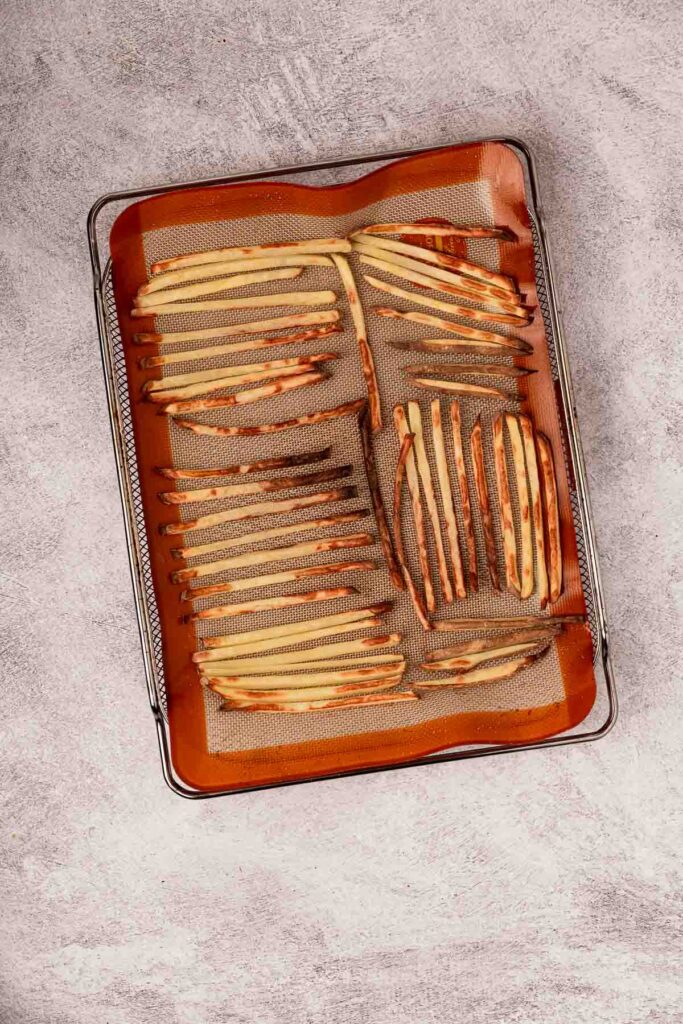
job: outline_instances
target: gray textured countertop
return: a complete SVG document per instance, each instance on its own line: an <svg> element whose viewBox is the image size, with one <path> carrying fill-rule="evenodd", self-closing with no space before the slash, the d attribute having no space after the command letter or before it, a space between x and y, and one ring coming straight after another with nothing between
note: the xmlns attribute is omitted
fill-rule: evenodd
<svg viewBox="0 0 683 1024"><path fill-rule="evenodd" d="M679 4L627 0L573 3L301 2L39 2L5 4L1 18L2 137L0 414L2 714L0 718L4 851L0 860L0 1021L4 1024L288 1024L292 1022L596 1024L683 1020L681 981L681 529L682 357L680 344L681 92L674 63L683 43ZM498 133L525 138L537 154L582 427L622 706L618 727L601 744L350 779L196 804L180 801L162 783L144 685L98 352L83 221L93 199L111 189Z"/></svg>

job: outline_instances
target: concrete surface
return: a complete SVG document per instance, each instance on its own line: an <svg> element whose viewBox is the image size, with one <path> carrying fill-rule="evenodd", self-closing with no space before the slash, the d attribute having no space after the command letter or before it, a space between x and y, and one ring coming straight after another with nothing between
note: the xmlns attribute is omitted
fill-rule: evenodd
<svg viewBox="0 0 683 1024"><path fill-rule="evenodd" d="M15 0L0 9L2 103L1 446L2 828L0 950L2 1024L284 1024L289 1022L532 1024L683 1021L681 935L681 365L680 330L681 94L676 65L683 41L680 7L674 0L467 3L351 0L157 3ZM537 151L584 436L622 706L618 728L602 744L327 783L200 804L179 801L162 784L144 687L97 347L84 228L86 210L98 194L115 188L410 145L437 143L499 132L520 135Z"/></svg>

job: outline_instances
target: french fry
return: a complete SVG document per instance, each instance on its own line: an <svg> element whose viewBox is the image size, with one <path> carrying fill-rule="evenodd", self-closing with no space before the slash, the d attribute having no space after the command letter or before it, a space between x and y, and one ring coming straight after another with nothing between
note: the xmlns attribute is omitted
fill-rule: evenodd
<svg viewBox="0 0 683 1024"><path fill-rule="evenodd" d="M358 696L332 700L291 703L281 703L257 704L245 702L227 701L226 708L230 710L239 710L251 713L299 713L318 712L336 710L344 710L354 707L366 707L383 704L407 702L414 701L418 699L414 693L402 691L388 694L380 693L364 696Z"/></svg>
<svg viewBox="0 0 683 1024"><path fill-rule="evenodd" d="M398 565L386 517L379 479L377 472L372 441L372 416L369 406L365 406L361 411L358 418L358 426L364 462L364 466L374 512L378 535L392 584L398 590L404 590L404 581Z"/></svg>
<svg viewBox="0 0 683 1024"><path fill-rule="evenodd" d="M446 339L426 339L416 340L410 339L404 340L386 339L386 343L391 347L401 351L409 351L431 353L436 353L449 356L464 353L490 356L491 355L500 356L510 354L507 350L501 350L500 346L483 342L452 338Z"/></svg>
<svg viewBox="0 0 683 1024"><path fill-rule="evenodd" d="M347 296L355 328L362 369L367 388L371 427L373 431L381 430L382 424L380 397L372 351L368 342L364 315L360 298L352 271L345 257L334 254L331 257L338 271Z"/></svg>
<svg viewBox="0 0 683 1024"><path fill-rule="evenodd" d="M527 642L507 646L476 653L430 662L423 662L420 667L429 671L459 671L466 672L480 664L522 653L530 652L538 644L534 642Z"/></svg>
<svg viewBox="0 0 683 1024"><path fill-rule="evenodd" d="M197 298L236 288L278 280L295 278L301 275L302 268L293 267L271 270L240 274L216 280L160 292L156 291L146 294L138 294L134 301L135 308L142 309L157 306L164 303L173 303Z"/></svg>
<svg viewBox="0 0 683 1024"><path fill-rule="evenodd" d="M515 675L534 664L542 655L528 655L500 665L492 666L445 678L437 679L420 680L412 684L417 690L434 689L443 687L466 688L510 679Z"/></svg>
<svg viewBox="0 0 683 1024"><path fill-rule="evenodd" d="M402 535L402 523L401 500L407 460L412 451L414 439L414 434L408 433L402 438L400 451L395 474L393 501L393 510L395 549L398 563L400 567L416 614L421 624L425 630L430 630L431 626L425 605L412 577L406 558Z"/></svg>
<svg viewBox="0 0 683 1024"><path fill-rule="evenodd" d="M363 682L392 680L392 685L402 677L392 667L376 668L359 668L351 670L334 670L322 672L308 672L308 664L291 662L287 667L287 674L282 674L277 667L276 659L266 666L267 659L254 659L252 663L261 662L264 666L259 673L247 673L253 677L247 680L250 688L262 691L282 687L290 688L295 680L298 687L326 685L342 685ZM199 667L199 671L220 686L242 685L240 681L243 677L236 671L233 675L229 668L214 671L220 663L212 662ZM239 661L225 661L226 666L241 664L251 664L251 661Z"/></svg>
<svg viewBox="0 0 683 1024"><path fill-rule="evenodd" d="M315 328L288 335L283 335L273 338L250 338L246 341L229 343L224 345L208 346L199 349L174 352L156 356L145 357L139 360L140 368L151 368L210 359L215 357L248 351L275 348L295 343L301 341L307 341L341 332L342 328L339 324L330 324L319 328Z"/></svg>
<svg viewBox="0 0 683 1024"><path fill-rule="evenodd" d="M530 322L529 311L523 306L453 284L440 281L428 275L405 269L384 260L368 256L360 256L360 263L392 275L427 289L445 293L467 301L479 303L490 307L494 313L504 314L514 319L497 321L502 323L517 322L522 327ZM489 315L485 319L496 320L495 315ZM478 316L474 319L484 319L482 316Z"/></svg>
<svg viewBox="0 0 683 1024"><path fill-rule="evenodd" d="M187 469L156 467L156 472L167 479L195 479L240 476L262 471L306 465L327 460L330 456L332 448L329 446L324 449L266 458L249 463L199 469Z"/></svg>
<svg viewBox="0 0 683 1024"><path fill-rule="evenodd" d="M422 487L434 537L439 576L444 599L448 604L453 602L453 591L448 573L444 546L440 526L440 517L434 490L433 481L425 446L421 412L419 402L409 401L407 407L409 428L414 435L414 449L418 472Z"/></svg>
<svg viewBox="0 0 683 1024"><path fill-rule="evenodd" d="M467 596L456 520L442 423L440 399L434 399L430 407L434 449L437 472L446 526L446 532L455 585L455 592L458 599L463 599Z"/></svg>
<svg viewBox="0 0 683 1024"><path fill-rule="evenodd" d="M351 234L352 239L356 234L404 234L433 237L488 238L511 240L513 237L507 229L495 227L474 226L436 225L415 222L395 222L391 223L383 223L366 226Z"/></svg>
<svg viewBox="0 0 683 1024"><path fill-rule="evenodd" d="M198 252L159 261L152 264L150 273L155 274L187 267L233 260L237 259L258 258L275 255L327 254L335 252L348 252L351 248L349 240L338 238L326 238L287 242L268 243L259 245L243 247L232 247L202 252Z"/></svg>
<svg viewBox="0 0 683 1024"><path fill-rule="evenodd" d="M413 515L418 552L419 565L425 592L425 601L428 612L434 612L436 604L430 571L420 488L414 452L411 447L408 452L405 468ZM413 433L409 428L405 410L402 405L396 405L393 410L394 424L401 444L409 433Z"/></svg>
<svg viewBox="0 0 683 1024"><path fill-rule="evenodd" d="M478 414L470 438L470 447L474 479L484 537L487 563L491 584L494 590L501 590L498 569L496 542L494 533L488 486L484 461L481 424L481 418Z"/></svg>
<svg viewBox="0 0 683 1024"><path fill-rule="evenodd" d="M552 640L561 630L561 624L543 626L539 625L526 628L519 628L500 634L463 642L444 648L428 652L425 657L425 663L440 662L450 659L462 657L466 655L493 651L519 643L538 643Z"/></svg>
<svg viewBox="0 0 683 1024"><path fill-rule="evenodd" d="M433 623L433 630L447 632L474 631L488 631L510 629L520 629L569 624L582 624L586 621L584 615L566 614L568 615L542 616L538 615L514 617L490 618L461 618L453 620L438 620Z"/></svg>
<svg viewBox="0 0 683 1024"><path fill-rule="evenodd" d="M255 641L204 649L194 653L192 659L195 664L203 664L209 662L226 662L258 654L267 658L272 652L299 644L316 642L331 637L338 637L348 633L370 629L382 624L381 618L372 616L365 619L317 628L295 634L271 637ZM299 662L299 658L290 658L286 660ZM304 653L299 651L290 653Z"/></svg>
<svg viewBox="0 0 683 1024"><path fill-rule="evenodd" d="M202 386L206 390L234 386L233 379L252 374L277 375L274 371L293 368L303 368L313 369L312 365L332 361L338 358L338 353L319 353L308 356L303 355L238 366L226 366L164 377L147 381L143 387L143 392L150 401L162 402L174 397L183 398L193 397L194 394L203 394L202 390L190 390L196 385Z"/></svg>
<svg viewBox="0 0 683 1024"><path fill-rule="evenodd" d="M296 375L282 377L272 383L262 384L256 387L238 391L228 396L217 398L205 398L176 401L160 407L162 412L168 415L176 415L180 413L204 411L227 408L249 404L304 387L313 385L329 379L329 375L319 371L301 373L297 372Z"/></svg>
<svg viewBox="0 0 683 1024"><path fill-rule="evenodd" d="M292 636L315 629L353 622L357 622L388 612L392 606L391 602L382 602L360 608L307 620L301 620L291 623L277 625L240 633L234 633L221 636L204 637L203 642L205 648L232 646L268 639L272 637Z"/></svg>
<svg viewBox="0 0 683 1024"><path fill-rule="evenodd" d="M416 260L382 248L372 245L361 243L352 238L353 252L404 268L465 290L478 297L480 301L484 301L483 296L493 299L498 299L510 304L521 304L521 296L516 292L494 286L452 270Z"/></svg>
<svg viewBox="0 0 683 1024"><path fill-rule="evenodd" d="M460 495L466 544L468 555L468 576L471 590L476 592L478 588L478 574L476 544L472 515L469 488L462 439L460 407L457 400L452 400L449 408L453 439L456 471Z"/></svg>
<svg viewBox="0 0 683 1024"><path fill-rule="evenodd" d="M191 622L203 619L231 618L246 615L258 614L262 611L295 607L300 605L338 599L358 594L357 588L350 586L327 588L301 593L288 594L275 597L263 598L237 604L210 608L199 611L186 616L186 621Z"/></svg>
<svg viewBox="0 0 683 1024"><path fill-rule="evenodd" d="M191 420L177 418L174 422L178 425L195 433L213 436L253 436L278 432L303 426L311 425L355 414L365 405L365 399L359 399L336 406L330 409L318 411L285 421L253 426L237 426L223 427L204 424Z"/></svg>
<svg viewBox="0 0 683 1024"><path fill-rule="evenodd" d="M558 495L551 443L544 434L536 433L536 445L540 469L547 534L549 589L549 601L554 604L561 596L563 573Z"/></svg>
<svg viewBox="0 0 683 1024"><path fill-rule="evenodd" d="M520 513L521 559L521 588L520 597L527 600L533 592L534 588L533 553L533 542L528 480L525 460L524 447L520 427L516 417L506 413L505 418L511 445Z"/></svg>
<svg viewBox="0 0 683 1024"><path fill-rule="evenodd" d="M488 349L494 347L511 349L528 355L534 350L530 344L520 339L509 337L490 331L463 325L429 314L418 311L403 312L390 307L374 307L374 312L385 317L405 320L449 332L471 343L480 342L486 345ZM443 347L447 346L447 340L442 340ZM451 341L450 347L455 347Z"/></svg>
<svg viewBox="0 0 683 1024"><path fill-rule="evenodd" d="M170 578L173 583L181 583L237 568L252 567L279 561L287 561L318 553L370 546L374 543L374 537L369 534L355 534L350 536L326 538L260 551L251 551L244 554L172 572Z"/></svg>
<svg viewBox="0 0 683 1024"><path fill-rule="evenodd" d="M308 650L288 651L280 652L276 655L259 657L260 664L278 667L287 664L299 664L303 666L308 662L326 658L326 657L372 651L396 647L401 641L401 635L396 633L379 636L324 644ZM229 675L232 671L231 665L245 664L245 659L226 659L225 664L229 667L223 670L221 661L211 662L211 673L218 675ZM361 668L353 671L345 672L342 679L350 677L368 678L372 674L387 670ZM247 664L255 664L256 658L247 660Z"/></svg>
<svg viewBox="0 0 683 1024"><path fill-rule="evenodd" d="M358 233L354 237L354 242L370 245L398 253L425 262L450 269L472 278L514 294L518 291L512 279L504 275L489 271L478 265L443 252L438 252L421 247L371 234Z"/></svg>
<svg viewBox="0 0 683 1024"><path fill-rule="evenodd" d="M329 563L268 574L243 580L198 587L183 591L180 599L193 601L197 599L240 590L271 586L316 577L335 575L347 572L373 571L377 568L376 563L369 560L359 560Z"/></svg>
<svg viewBox="0 0 683 1024"><path fill-rule="evenodd" d="M163 524L159 528L160 533L168 535L184 534L193 530L207 528L225 523L257 518L261 516L293 511L314 506L356 497L357 493L355 486L348 486L296 497L254 503L203 516L193 520Z"/></svg>
<svg viewBox="0 0 683 1024"><path fill-rule="evenodd" d="M231 659L228 664L238 666L239 677L257 676L266 673L275 672L289 676L303 672L308 673L320 669L331 669L335 671L347 671L358 666L369 668L381 668L378 678L382 679L394 677L401 679L406 669L405 660L400 660L394 655L386 655L347 657L339 657L314 661L308 661L303 664L294 662L281 664L275 660L269 665L263 666L261 658L255 656L243 659ZM252 680L248 680L250 686Z"/></svg>
<svg viewBox="0 0 683 1024"><path fill-rule="evenodd" d="M174 315L182 313L211 312L248 309L262 309L280 306L308 306L331 305L336 301L336 294L329 290L303 292L284 292L229 299L165 303L142 309L135 307L129 312L132 318L168 315Z"/></svg>
<svg viewBox="0 0 683 1024"><path fill-rule="evenodd" d="M173 557L186 559L218 551L251 545L261 541L273 539L293 534L309 532L313 530L320 530L328 527L355 522L364 519L370 514L366 508L361 510L337 514L332 516L316 518L286 525L248 533L200 545L172 549L171 553Z"/></svg>
<svg viewBox="0 0 683 1024"><path fill-rule="evenodd" d="M241 388L245 385L253 383L262 386L270 386L274 381L286 378L300 377L316 372L322 372L319 367L309 362L304 362L296 365L269 370L262 370L240 376L228 377L196 384L173 391L172 390L151 392L146 396L147 400L160 405L165 412L171 404L189 401L195 402L196 396L210 395L214 392L232 388ZM231 401L230 406L244 403ZM215 401L220 399L211 398L206 401ZM244 390L236 393L244 394ZM291 388L288 383L286 389Z"/></svg>
<svg viewBox="0 0 683 1024"><path fill-rule="evenodd" d="M493 420L493 441L496 477L499 501L501 534L503 539L503 547L506 577L506 584L509 591L519 597L521 593L521 586L518 573L517 558L517 548L510 493L505 449L503 433L503 418L501 414Z"/></svg>
<svg viewBox="0 0 683 1024"><path fill-rule="evenodd" d="M519 400L517 396L503 391L498 388L467 383L463 382L418 376L409 378L412 384L425 389L446 394L456 394L467 396L499 398L508 401Z"/></svg>
<svg viewBox="0 0 683 1024"><path fill-rule="evenodd" d="M256 703L318 701L390 690L397 684L393 679L388 681L352 683L308 688L276 689L267 691L255 690L233 686L223 687L214 684L210 689L231 701L246 701Z"/></svg>
<svg viewBox="0 0 683 1024"><path fill-rule="evenodd" d="M326 266L333 266L328 256L303 254L298 256L272 256L255 259L234 260L217 263L200 265L174 271L158 274L138 289L138 296L148 295L153 292L168 289L174 286L208 278L218 278L226 275L285 267Z"/></svg>
<svg viewBox="0 0 683 1024"><path fill-rule="evenodd" d="M477 363L464 362L445 364L439 363L411 364L403 367L404 372L413 375L433 374L437 373L441 376L450 374L455 376L470 375L498 376L515 378L534 374L536 370L503 364Z"/></svg>
<svg viewBox="0 0 683 1024"><path fill-rule="evenodd" d="M277 477L265 480L231 484L218 487L196 489L188 491L175 491L161 492L157 495L161 501L170 505L177 505L231 497L274 492L328 482L350 476L355 468L350 464L338 467L333 467L315 472L290 476Z"/></svg>
<svg viewBox="0 0 683 1024"><path fill-rule="evenodd" d="M516 314L505 313L496 311L492 312L445 302L417 292L411 292L388 283L371 275L363 275L365 280L376 289L411 302L455 316L476 321L523 326L529 322L528 316L521 320Z"/></svg>
<svg viewBox="0 0 683 1024"><path fill-rule="evenodd" d="M543 520L543 514L541 492L533 429L529 416L520 415L519 419L524 447L531 499L531 506L534 529L534 537L536 556L536 568L537 590L541 610L547 606L549 594L548 576L547 572Z"/></svg>

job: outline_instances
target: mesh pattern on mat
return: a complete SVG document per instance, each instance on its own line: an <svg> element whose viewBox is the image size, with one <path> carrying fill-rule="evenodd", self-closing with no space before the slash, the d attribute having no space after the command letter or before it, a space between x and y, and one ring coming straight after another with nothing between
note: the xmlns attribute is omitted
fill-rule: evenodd
<svg viewBox="0 0 683 1024"><path fill-rule="evenodd" d="M206 693L207 730L210 751L233 751L404 726L460 711L486 711L539 706L564 696L556 655L552 652L542 663L506 683L465 693L431 694L419 703L303 716L257 716L218 713L219 697ZM277 215L239 221L165 229L145 236L147 262L199 248L344 233L371 220L408 220L427 215L491 223L491 208L485 184L477 183L391 199L338 219ZM352 462L356 468L352 480L359 488L358 498L341 506L323 506L290 516L190 533L183 543L195 545L287 521L300 521L348 508L370 508L354 421L349 419L263 438L217 439L196 436L174 425L172 439L175 465L188 467L233 462L332 445L331 465ZM249 292L331 288L337 292L344 319L345 332L304 344L266 350L268 359L326 350L345 354L333 367L331 381L242 409L199 414L196 418L215 423L256 423L283 419L365 394L350 315L334 269L308 267L299 279L251 288ZM369 336L377 364L386 428L375 444L386 507L390 508L394 466L398 447L391 420L393 402L419 397L429 444L429 394L408 393L401 367L407 363L439 361L432 355L398 351L385 344L389 338L419 339L430 332L416 325L379 318L369 311L374 304L404 307L402 300L374 291L359 278L362 271L388 280L382 272L360 267L354 256L353 267L367 312ZM268 594L352 583L361 591L352 606L383 599L395 599L395 610L386 618L387 630L399 629L404 635L403 652L416 665L426 650L456 641L445 633L426 640L405 595L396 596L388 579L378 547L312 556L308 563L374 557L381 569L377 572L316 579L269 590ZM439 604L437 615L512 615L521 613L517 599L490 591L477 506L473 501L479 568L480 592L454 606ZM202 624L197 635L236 631L346 610L352 603L348 599L279 612ZM178 330L259 319L288 312L282 309L160 317L158 330ZM489 425L501 403L477 402L475 408L462 401L463 437L467 438L477 410L482 412L491 497L496 512ZM208 366L261 361L262 350L165 368L171 374ZM469 245L469 256L497 269L497 246L487 241ZM538 262L537 282L548 338L553 349L543 268ZM263 596L263 590L203 600L197 607ZM406 543L414 572L416 567L411 515L405 507ZM124 431L130 456L129 472L135 468L130 427L122 401ZM337 533L373 529L372 517L337 529ZM192 516L226 507L223 501L192 505ZM292 563L233 572L232 577L289 568ZM152 621L155 659L161 672L158 621ZM148 571L144 580L152 610L154 599ZM295 543L311 534L273 541L276 545ZM462 519L455 481L456 512L462 537ZM579 545L583 553L575 500L572 495ZM119 394L126 396L125 380L119 376ZM406 678L417 679L421 671L413 667ZM538 609L534 597L525 606L530 612ZM590 610L589 580L582 575ZM450 446L450 427L444 415L446 439ZM142 517L135 508L139 531L143 536ZM188 490L194 482L182 481L177 487ZM229 503L240 504L259 499L241 498ZM505 334L506 328L491 324L491 328ZM439 587L436 566L432 563L433 577ZM198 347L191 341L175 348ZM468 361L491 358L466 355ZM228 579L218 574L207 582ZM117 358L117 377L124 363ZM324 468L319 463L301 471ZM211 555L193 564L223 555ZM243 294L233 289L228 297Z"/></svg>

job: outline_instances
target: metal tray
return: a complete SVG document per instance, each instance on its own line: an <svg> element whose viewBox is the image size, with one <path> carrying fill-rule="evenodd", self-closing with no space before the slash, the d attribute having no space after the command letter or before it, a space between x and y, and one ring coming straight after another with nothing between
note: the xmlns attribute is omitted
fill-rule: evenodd
<svg viewBox="0 0 683 1024"><path fill-rule="evenodd" d="M156 724L164 778L174 793L190 798L225 795L225 791L209 792L191 789L174 772L171 756L159 621L151 575L148 543L144 522L121 337L113 293L110 259L99 236L105 233L117 215L131 202L172 191L257 180L286 178L309 184L335 184L389 162L433 150L432 146L340 160L121 191L101 196L90 209L87 224L99 338L131 571L150 704ZM320 778L333 778L489 755L590 741L608 734L617 719L617 700L585 472L566 353L558 311L533 157L526 145L515 138L503 137L467 141L503 143L514 150L524 170L534 243L537 290L549 347L553 376L558 386L568 461L572 464L575 487L571 497L579 554L579 563L595 657L597 696L592 711L579 726L546 739L516 744L467 745L398 763L326 774ZM244 788L240 791L296 784L298 780Z"/></svg>

